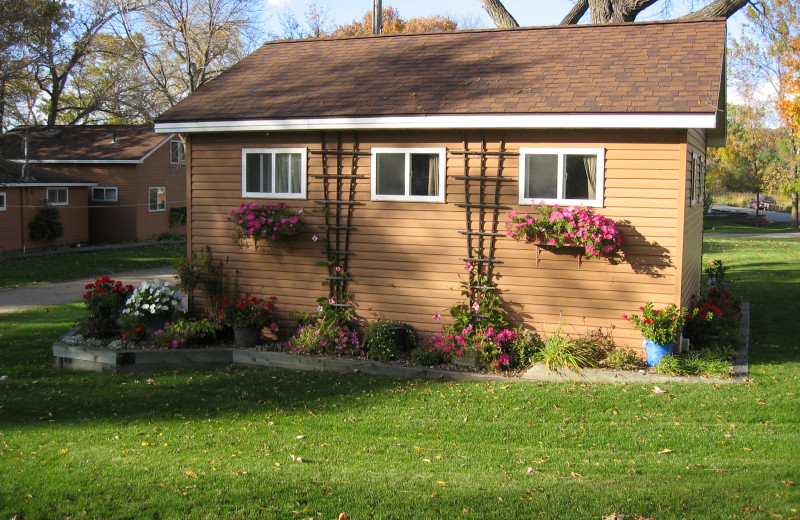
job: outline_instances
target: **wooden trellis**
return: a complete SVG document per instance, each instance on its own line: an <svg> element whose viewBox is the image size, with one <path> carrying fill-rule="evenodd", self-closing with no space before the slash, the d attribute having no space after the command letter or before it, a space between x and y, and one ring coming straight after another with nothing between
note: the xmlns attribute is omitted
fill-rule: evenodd
<svg viewBox="0 0 800 520"><path fill-rule="evenodd" d="M510 208L499 203L503 184L515 180L503 177L504 159L510 156L519 156L517 152L506 152L504 138L501 134L497 150L488 150L485 136L481 136L479 149L471 149L466 134L463 143L465 149L449 153L463 156L464 174L454 178L464 182L465 195L464 203L456 205L465 209L466 230L458 231L467 237L467 256L460 259L477 267L470 271L468 284L472 292L470 304L474 302L477 293L497 289L494 274L494 266L500 262L496 257L497 239L506 235L498 229L501 212ZM471 160L480 160L479 174L475 175L470 174ZM497 157L497 167L492 167L486 163L489 157ZM478 319L484 316L480 314L471 315ZM473 188L477 185L478 193L473 193Z"/></svg>
<svg viewBox="0 0 800 520"><path fill-rule="evenodd" d="M351 279L349 272L349 258L354 254L350 247L351 233L357 229L352 224L354 207L363 203L356 201L356 187L358 179L367 177L356 173L360 156L370 156L369 152L359 152L358 136L354 134L352 150L343 150L341 134L337 134L335 143L329 143L324 132L321 136L321 150L310 150L310 153L321 155L322 173L310 176L322 180L323 188L323 199L312 202L323 207L325 218L325 225L321 227L325 232L325 247L322 251L325 255L329 273L325 278L329 288L329 298L333 307L349 307L348 283ZM345 157L350 157L350 169L345 168Z"/></svg>

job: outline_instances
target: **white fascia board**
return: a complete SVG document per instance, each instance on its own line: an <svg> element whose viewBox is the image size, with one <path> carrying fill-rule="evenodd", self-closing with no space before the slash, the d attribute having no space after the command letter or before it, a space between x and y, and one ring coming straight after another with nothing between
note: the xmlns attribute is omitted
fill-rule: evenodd
<svg viewBox="0 0 800 520"><path fill-rule="evenodd" d="M516 128L520 129L595 128L707 128L716 128L716 114L706 114L548 114L526 115L433 115L411 116L279 119L224 121L167 122L155 124L155 133L192 133L303 130L384 130L409 129L413 130L436 129L499 129Z"/></svg>
<svg viewBox="0 0 800 520"><path fill-rule="evenodd" d="M141 164L144 160L71 160L49 159L30 159L28 162L32 164ZM20 163L24 163L25 159L10 159L11 162Z"/></svg>
<svg viewBox="0 0 800 520"><path fill-rule="evenodd" d="M169 135L150 151L138 161L139 164L143 163L154 153L167 143L171 141L174 136L174 134Z"/></svg>
<svg viewBox="0 0 800 520"><path fill-rule="evenodd" d="M28 182L26 183L0 183L0 187L22 188L25 187L94 187L98 185L98 183L70 182Z"/></svg>

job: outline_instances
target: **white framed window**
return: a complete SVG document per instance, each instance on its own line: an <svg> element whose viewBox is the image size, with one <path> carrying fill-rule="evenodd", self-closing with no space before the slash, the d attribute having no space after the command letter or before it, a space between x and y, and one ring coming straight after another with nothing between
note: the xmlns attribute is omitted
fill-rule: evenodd
<svg viewBox="0 0 800 520"><path fill-rule="evenodd" d="M6 211L7 207L7 199L6 192L0 192L0 211Z"/></svg>
<svg viewBox="0 0 800 520"><path fill-rule="evenodd" d="M690 207L703 202L703 177L701 156L693 152L692 154L690 192Z"/></svg>
<svg viewBox="0 0 800 520"><path fill-rule="evenodd" d="M543 203L548 204L581 205L596 207L603 207L604 167L604 148L520 148L519 204Z"/></svg>
<svg viewBox="0 0 800 520"><path fill-rule="evenodd" d="M183 142L179 140L171 140L170 143L170 164L185 164L185 147Z"/></svg>
<svg viewBox="0 0 800 520"><path fill-rule="evenodd" d="M68 205L68 188L64 187L58 187L56 188L47 188L47 204L52 205Z"/></svg>
<svg viewBox="0 0 800 520"><path fill-rule="evenodd" d="M445 174L446 148L372 148L371 153L371 200L426 202L445 202Z"/></svg>
<svg viewBox="0 0 800 520"><path fill-rule="evenodd" d="M166 187L150 187L148 191L149 212L166 211Z"/></svg>
<svg viewBox="0 0 800 520"><path fill-rule="evenodd" d="M306 148L243 148L242 153L242 197L301 199L306 199Z"/></svg>
<svg viewBox="0 0 800 520"><path fill-rule="evenodd" d="M118 191L116 187L93 187L91 193L92 201L113 202L118 202Z"/></svg>

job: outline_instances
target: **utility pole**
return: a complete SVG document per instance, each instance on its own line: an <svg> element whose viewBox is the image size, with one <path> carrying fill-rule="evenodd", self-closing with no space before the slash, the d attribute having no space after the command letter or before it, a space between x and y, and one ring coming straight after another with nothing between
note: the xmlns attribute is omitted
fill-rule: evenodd
<svg viewBox="0 0 800 520"><path fill-rule="evenodd" d="M372 35L382 34L382 0L373 0L372 23Z"/></svg>

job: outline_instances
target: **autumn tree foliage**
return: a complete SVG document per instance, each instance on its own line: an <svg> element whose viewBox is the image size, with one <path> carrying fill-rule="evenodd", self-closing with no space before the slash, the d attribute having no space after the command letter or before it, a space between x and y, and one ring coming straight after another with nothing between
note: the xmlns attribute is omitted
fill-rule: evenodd
<svg viewBox="0 0 800 520"><path fill-rule="evenodd" d="M382 25L381 32L385 34L401 33L444 32L457 30L457 22L449 18L438 15L412 18L408 20L403 20L398 11L390 6L382 8ZM344 37L360 36L372 34L372 12L368 10L361 20L355 20L348 24L338 27L333 31L332 36L337 38Z"/></svg>

